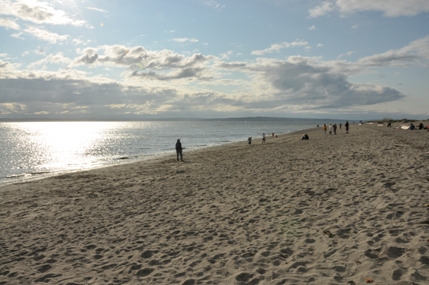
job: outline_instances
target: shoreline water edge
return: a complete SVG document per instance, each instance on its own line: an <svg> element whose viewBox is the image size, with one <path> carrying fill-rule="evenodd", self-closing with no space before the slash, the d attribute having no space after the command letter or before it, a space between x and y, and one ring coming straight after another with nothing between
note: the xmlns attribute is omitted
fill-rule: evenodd
<svg viewBox="0 0 429 285"><path fill-rule="evenodd" d="M254 139L251 145L243 141L184 152L184 162L177 162L175 153L146 162L142 161L45 178L38 180L1 186L0 213L0 284L186 284L402 284L427 284L429 277L429 132L401 130L398 122L390 128L374 124L352 125L347 135L344 128L337 130L337 135L325 135L322 128L307 129L267 138L263 145L261 138ZM310 140L300 140L307 133Z"/></svg>
<svg viewBox="0 0 429 285"><path fill-rule="evenodd" d="M270 131L278 133L285 133L299 129L308 128L314 124L307 119L302 120L274 121L232 121L225 122L207 121L186 121L172 122L168 121L134 122L28 122L0 124L0 136L4 146L0 155L0 184L8 184L85 170L156 158L174 152L174 143L178 137L183 138L184 145L187 150L203 148L221 144L246 140L248 136L254 136L260 132L259 137L264 132Z"/></svg>

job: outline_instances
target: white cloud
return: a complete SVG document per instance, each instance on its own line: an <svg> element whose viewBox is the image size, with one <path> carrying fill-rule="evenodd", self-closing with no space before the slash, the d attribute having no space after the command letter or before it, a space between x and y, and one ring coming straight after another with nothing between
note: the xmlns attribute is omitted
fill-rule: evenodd
<svg viewBox="0 0 429 285"><path fill-rule="evenodd" d="M354 52L355 51L350 51L344 54L339 55L338 57L339 59L345 56L349 56L353 54Z"/></svg>
<svg viewBox="0 0 429 285"><path fill-rule="evenodd" d="M24 0L16 1L4 0L0 0L0 14L14 16L25 21L29 21L40 24L72 25L81 26L85 24L85 21L81 20L76 20L68 17L64 11L54 9L49 3L45 2L40 2L36 0Z"/></svg>
<svg viewBox="0 0 429 285"><path fill-rule="evenodd" d="M23 33L21 32L17 32L19 33L15 33L10 36L18 39L26 39L22 37Z"/></svg>
<svg viewBox="0 0 429 285"><path fill-rule="evenodd" d="M65 41L70 36L66 35L61 35L43 30L36 27L29 27L24 31L31 35L41 40L50 42L51 43L55 43L58 41Z"/></svg>
<svg viewBox="0 0 429 285"><path fill-rule="evenodd" d="M313 18L325 15L334 10L334 5L332 2L328 1L323 1L322 4L315 7L309 10L309 17L312 18Z"/></svg>
<svg viewBox="0 0 429 285"><path fill-rule="evenodd" d="M315 46L318 47L323 47L324 45L320 43L319 43Z"/></svg>
<svg viewBox="0 0 429 285"><path fill-rule="evenodd" d="M220 10L226 7L226 5L223 5L218 2L219 1L211 0L205 0L205 4L210 7L217 10Z"/></svg>
<svg viewBox="0 0 429 285"><path fill-rule="evenodd" d="M96 48L87 48L83 50L77 50L84 54L73 61L77 65L83 64L92 65L104 65L128 67L135 70L152 69L156 70L193 67L197 64L205 62L208 58L200 54L193 54L192 56L186 57L169 50L149 51L140 46L133 47L129 48L121 45L116 45L112 46L104 46Z"/></svg>
<svg viewBox="0 0 429 285"><path fill-rule="evenodd" d="M168 50L151 51L142 47L104 46L76 50L81 55L73 60L74 65L99 66L125 70L123 81L114 81L101 76L91 77L84 72L71 69L71 60L60 53L47 56L43 59L34 63L30 67L38 70L21 70L7 62L0 60L0 83L3 92L0 98L0 111L5 116L31 116L37 113L60 117L66 114L75 118L89 114L96 118L108 114L112 117L135 115L156 114L166 116L185 112L191 116L203 115L234 111L249 113L292 110L306 112L327 112L335 109L361 111L378 104L396 101L405 97L402 93L390 87L373 84L361 84L350 81L348 76L367 73L378 67L421 65L429 62L429 36L412 42L402 48L362 58L354 62L342 60L324 61L320 58L293 56L285 60L261 58L246 62L225 62L226 57L220 58L198 54L187 56ZM66 64L69 68L55 72L49 72L39 68L49 64ZM236 88L232 91L212 91L208 86L221 86L225 89ZM240 79L234 78L231 74L237 74Z"/></svg>
<svg viewBox="0 0 429 285"><path fill-rule="evenodd" d="M28 65L28 68L32 69L37 68L41 66L45 66L47 64L68 64L72 62L72 60L68 58L64 57L64 55L60 52L54 55L51 54L44 58L38 61L32 63Z"/></svg>
<svg viewBox="0 0 429 285"><path fill-rule="evenodd" d="M90 43L92 41L90 40L85 40L87 41L77 38L75 38L71 41L74 43L78 45L86 45Z"/></svg>
<svg viewBox="0 0 429 285"><path fill-rule="evenodd" d="M315 30L316 29L315 25L313 25L309 27L309 30Z"/></svg>
<svg viewBox="0 0 429 285"><path fill-rule="evenodd" d="M325 1L321 4L309 10L309 17L312 18L323 16L334 10L338 10L341 14L345 14L366 11L377 11L381 12L388 17L409 16L413 16L422 13L429 12L429 1L425 0L410 0L406 1L400 0L388 0L390 1L382 0L333 0L331 1Z"/></svg>
<svg viewBox="0 0 429 285"><path fill-rule="evenodd" d="M421 65L419 66L429 67L429 36L425 37L412 42L406 46L400 49L394 50L390 50L384 53L370 56L362 58L358 61L359 64L371 67L398 66L403 67Z"/></svg>
<svg viewBox="0 0 429 285"><path fill-rule="evenodd" d="M344 13L349 13L361 11L378 11L382 12L386 16L390 17L403 16L412 16L421 13L425 12L429 12L429 1L425 0L409 0L405 1L401 0L388 0L390 1L380 0L336 0L336 4L340 11Z"/></svg>
<svg viewBox="0 0 429 285"><path fill-rule="evenodd" d="M299 40L289 43L287 42L285 42L278 44L272 44L271 47L263 50L256 50L251 52L252 55L262 55L268 53L278 52L282 49L293 47L302 47L300 46L309 47L308 42Z"/></svg>
<svg viewBox="0 0 429 285"><path fill-rule="evenodd" d="M190 42L194 43L198 42L198 39L190 38L176 38L172 39L172 41L184 43L185 42Z"/></svg>
<svg viewBox="0 0 429 285"><path fill-rule="evenodd" d="M220 55L221 59L225 60L230 58L228 57L231 56L233 53L233 51L227 51L227 52Z"/></svg>
<svg viewBox="0 0 429 285"><path fill-rule="evenodd" d="M105 13L110 13L110 12L99 8L93 7L87 7L87 9L100 12Z"/></svg>
<svg viewBox="0 0 429 285"><path fill-rule="evenodd" d="M6 28L10 29L19 30L20 27L19 26L16 22L8 18L0 18L0 26L6 27Z"/></svg>

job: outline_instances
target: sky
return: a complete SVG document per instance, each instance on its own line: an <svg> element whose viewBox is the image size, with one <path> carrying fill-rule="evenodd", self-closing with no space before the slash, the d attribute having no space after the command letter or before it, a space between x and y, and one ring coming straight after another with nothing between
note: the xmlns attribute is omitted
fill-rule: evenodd
<svg viewBox="0 0 429 285"><path fill-rule="evenodd" d="M262 116L300 118L335 118L359 120L390 118L429 119L429 0L423 0L228 0L102 0L22 1L0 0L0 119L52 118L57 119L135 119L158 118L221 118Z"/></svg>

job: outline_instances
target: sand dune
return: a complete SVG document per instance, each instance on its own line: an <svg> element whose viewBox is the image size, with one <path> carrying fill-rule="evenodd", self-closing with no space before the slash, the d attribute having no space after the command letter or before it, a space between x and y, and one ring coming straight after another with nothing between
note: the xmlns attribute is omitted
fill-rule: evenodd
<svg viewBox="0 0 429 285"><path fill-rule="evenodd" d="M307 130L267 139L267 144L261 144L261 139L254 139L252 146L244 142L184 153L184 163L178 163L173 156L150 162L143 162L59 176L0 188L0 284L218 284L429 284L429 131L408 131L376 126L351 124L350 133L346 135L344 128L335 135L324 136L322 129ZM310 141L300 141L302 133L309 133Z"/></svg>

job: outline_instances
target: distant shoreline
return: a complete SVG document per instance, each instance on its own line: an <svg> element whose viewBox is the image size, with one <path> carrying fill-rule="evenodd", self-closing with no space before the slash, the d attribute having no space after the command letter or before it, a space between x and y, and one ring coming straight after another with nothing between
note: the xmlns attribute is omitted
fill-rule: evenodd
<svg viewBox="0 0 429 285"><path fill-rule="evenodd" d="M159 121L292 121L297 120L320 121L346 121L347 119L318 118L299 118L277 117L269 117L257 116L255 117L241 117L219 118L155 118L135 119L129 118L125 119L113 118L93 118L71 119L44 118L0 118L0 122L83 122L87 121L96 122L98 121L103 122L118 122Z"/></svg>

